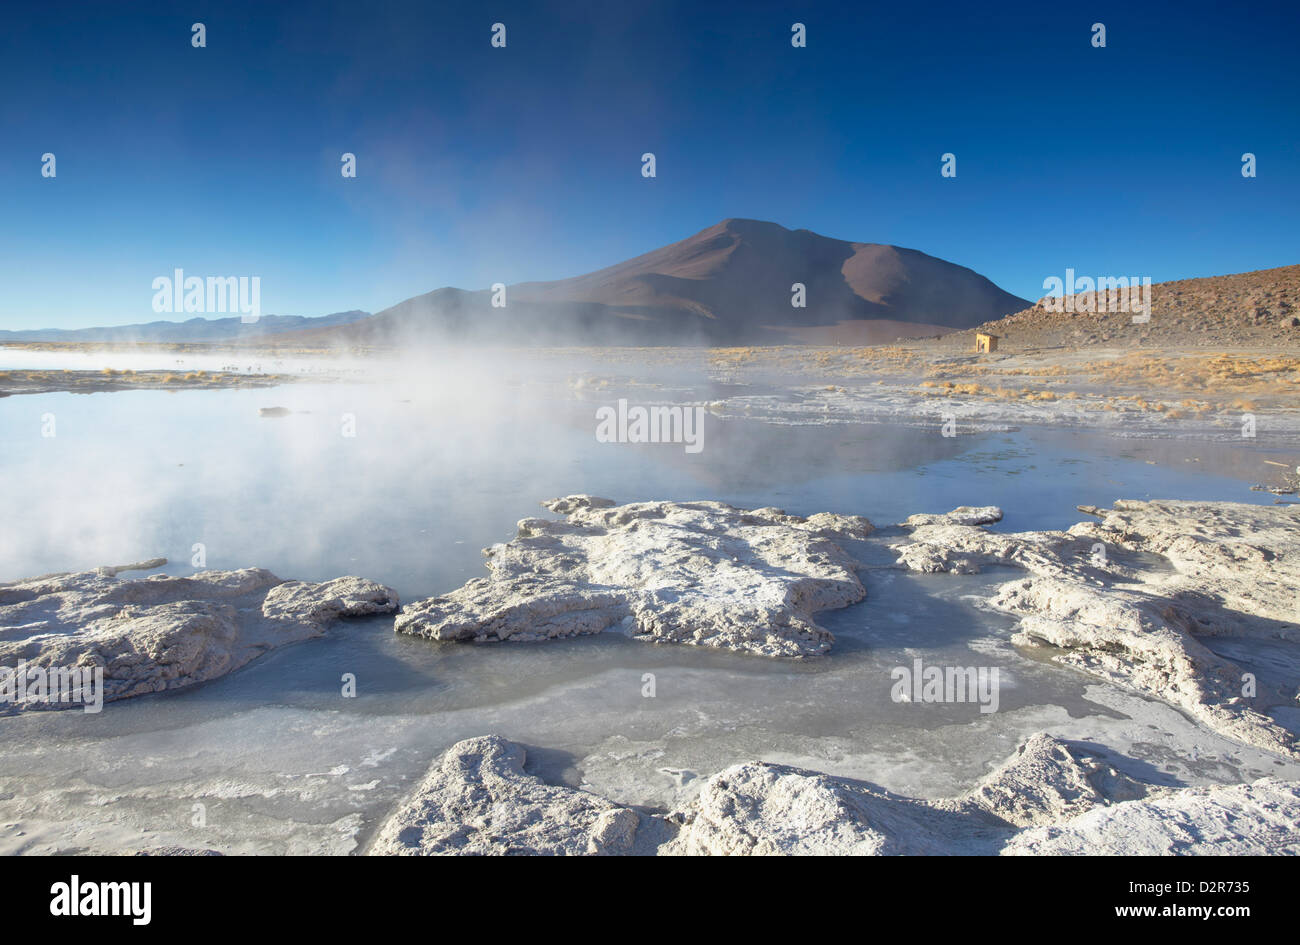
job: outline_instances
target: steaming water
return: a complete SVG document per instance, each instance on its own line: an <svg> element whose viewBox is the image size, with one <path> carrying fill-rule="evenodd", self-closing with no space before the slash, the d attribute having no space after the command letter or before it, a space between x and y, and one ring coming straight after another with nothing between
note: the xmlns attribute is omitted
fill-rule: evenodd
<svg viewBox="0 0 1300 945"><path fill-rule="evenodd" d="M42 350L0 346L0 371L16 370L55 371L146 370L193 371L201 370L240 374L268 373L298 375L339 374L355 369L334 359L315 357L286 357L255 351L245 352L229 351L212 353L194 352L173 352L164 350L125 348L118 350L92 350L72 349Z"/></svg>
<svg viewBox="0 0 1300 945"><path fill-rule="evenodd" d="M636 643L615 634L535 645L439 644L392 634L390 617L342 624L322 639L275 651L238 673L189 690L109 704L99 716L74 710L0 719L0 850L134 849L167 843L237 852L348 852L358 849L443 748L466 736L496 732L530 745L530 770L628 802L667 808L688 799L704 777L733 762L761 757L865 779L904 793L940 796L965 790L1033 730L1097 743L1136 776L1172 783L1239 781L1266 774L1299 777L1300 769L1205 733L1174 710L1013 650L1010 619L979 609L975 595L1008 575L914 575L884 569L866 571L867 602L820 618L838 639L829 659L799 663ZM703 452L691 455L678 445L601 444L594 439L594 408L608 399L577 400L563 388L451 370L369 384L300 384L269 390L30 395L0 399L0 580L166 555L169 573L190 574L193 545L204 544L208 568L267 567L283 577L317 580L353 573L391 584L406 601L447 590L484 573L479 549L514 536L514 524L552 496L584 491L620 500L709 498L740 505L865 514L878 524L965 504L1001 504L1007 529L1064 527L1080 519L1073 505L1152 497L1273 501L1245 487L1241 447L1086 439L1045 430L944 439L935 431L882 426L792 427L705 418ZM896 704L890 700L891 669L919 657L928 664L999 667L1001 706ZM882 537L857 549L871 564L891 561ZM356 674L358 697L340 697L342 674ZM258 417L269 405L289 408L288 417ZM655 698L641 695L647 672L655 675ZM41 436L52 414L56 436Z"/></svg>

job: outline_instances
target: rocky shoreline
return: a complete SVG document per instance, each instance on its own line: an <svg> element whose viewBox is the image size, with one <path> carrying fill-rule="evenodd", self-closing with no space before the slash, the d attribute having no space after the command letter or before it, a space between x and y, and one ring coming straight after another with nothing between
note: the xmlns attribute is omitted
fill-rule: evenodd
<svg viewBox="0 0 1300 945"><path fill-rule="evenodd" d="M1207 639L1300 644L1296 587L1300 585L1300 509L1229 503L1119 501L1112 510L1080 508L1101 521L1079 523L1067 531L1000 533L986 527L1002 519L1000 508L961 508L950 513L915 515L878 535L888 541L899 567L918 572L966 574L1004 566L1031 575L998 586L988 606L1021 617L1017 645L1051 648L1055 660L1165 700L1231 738L1294 758L1300 756L1296 734L1265 713L1274 706L1296 708L1300 661L1290 687L1252 675L1205 644ZM720 648L772 657L816 657L831 651L833 636L813 621L813 613L858 602L867 594L856 572L869 567L845 549L877 531L862 517L821 514L804 519L775 509L740 510L717 502L614 504L612 500L580 495L542 503L564 520L524 519L512 541L485 550L491 577L471 581L455 592L407 604L395 621L395 630L440 640L535 642L615 628L638 640Z"/></svg>
<svg viewBox="0 0 1300 945"><path fill-rule="evenodd" d="M524 518L514 539L485 549L489 576L401 608L392 589L356 576L320 583L285 581L260 568L127 578L123 573L164 565L163 560L0 583L0 667L101 667L104 702L181 688L234 672L270 649L320 635L341 618L391 614L397 632L450 643L521 644L616 630L639 642L725 650L762 659L834 660L835 638L817 615L865 600L868 572L903 571L935 577L1008 570L1007 581L986 586L982 605L1016 619L1015 647L1176 707L1205 729L1281 758L1300 759L1300 655L1295 588L1300 584L1300 509L1224 502L1118 501L1109 509L1079 507L1088 518L1063 531L1002 532L998 507L966 507L877 527L860 516L824 513L803 517L772 508L746 510L710 501L630 503L575 494L543 503L557 518ZM422 784L377 831L372 853L1164 853L1300 852L1300 782L1267 780L1182 789L1138 780L1097 759L1093 748L1039 734L1031 737L1001 769L965 795L937 800L911 798L803 768L750 761L713 774L690 800L672 811L632 807L527 774L525 749L498 736L460 741L435 764ZM55 707L37 700L10 702L6 709Z"/></svg>
<svg viewBox="0 0 1300 945"><path fill-rule="evenodd" d="M1265 778L1248 785L1176 789L1146 784L1127 777L1079 747L1040 733L1031 736L1002 766L965 795L934 801L900 796L871 785L787 766L750 762L729 767L708 779L693 804L665 813L623 806L581 790L547 783L525 771L525 748L496 735L469 739L452 746L432 768L422 784L381 827L367 852L374 855L1019 855L1300 854L1300 783Z"/></svg>

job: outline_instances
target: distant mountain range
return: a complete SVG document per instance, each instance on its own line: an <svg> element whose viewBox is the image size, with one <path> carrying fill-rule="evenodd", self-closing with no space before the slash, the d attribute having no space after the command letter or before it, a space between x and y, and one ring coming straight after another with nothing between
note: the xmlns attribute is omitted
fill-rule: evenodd
<svg viewBox="0 0 1300 945"><path fill-rule="evenodd" d="M502 293L446 287L406 300L373 315L352 311L316 319L265 315L258 324L244 325L236 318L61 332L0 332L0 340L205 341L252 340L275 334L277 343L311 346L403 346L463 341L520 344L663 344L884 343L900 337L932 335L978 325L1031 306L972 270L911 249L882 244L850 242L757 220L727 219L688 238L596 272L562 280L512 284Z"/></svg>
<svg viewBox="0 0 1300 945"><path fill-rule="evenodd" d="M307 329L325 329L350 323L369 317L371 313L355 310L317 317L264 315L254 322L244 323L239 315L212 319L196 317L183 321L159 321L121 326L77 329L48 329L13 331L0 331L0 342L139 343L165 343L238 342Z"/></svg>
<svg viewBox="0 0 1300 945"><path fill-rule="evenodd" d="M1003 290L976 272L917 251L888 245L849 242L756 220L728 219L676 243L592 273L558 281L521 283L506 287L504 307L494 307L492 290L437 289L350 324L298 333L303 342L384 345L448 339L570 344L637 343L768 343L837 341L867 343L967 328L1027 307L1030 303ZM803 284L805 307L792 306L794 284Z"/></svg>

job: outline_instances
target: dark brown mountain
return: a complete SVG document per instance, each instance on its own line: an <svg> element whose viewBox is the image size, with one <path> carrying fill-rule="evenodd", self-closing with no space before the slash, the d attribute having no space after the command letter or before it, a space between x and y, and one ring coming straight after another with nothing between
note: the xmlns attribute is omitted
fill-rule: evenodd
<svg viewBox="0 0 1300 945"><path fill-rule="evenodd" d="M492 292L445 288L409 299L356 323L299 333L301 340L359 344L392 344L440 340L582 344L635 343L672 344L719 344L847 341L861 343L968 328L1030 306L1028 301L1009 294L971 270L913 250L888 245L849 242L756 220L729 219L676 243L592 273L558 281L523 283L507 287L505 307L492 307ZM793 283L805 285L806 307L791 306Z"/></svg>

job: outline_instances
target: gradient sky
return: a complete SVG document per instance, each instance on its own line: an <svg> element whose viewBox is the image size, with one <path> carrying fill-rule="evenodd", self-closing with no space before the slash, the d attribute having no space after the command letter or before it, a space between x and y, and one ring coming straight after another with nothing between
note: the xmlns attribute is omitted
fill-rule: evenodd
<svg viewBox="0 0 1300 945"><path fill-rule="evenodd" d="M578 275L685 237L726 217L756 217L842 239L905 245L971 267L1017 295L1038 299L1048 275L1139 275L1159 281L1300 263L1300 5L1075 3L1049 4L608 3L202 2L182 3L6 3L0 38L0 328L77 327L153 320L151 280L181 267L190 275L260 275L263 313L315 315L356 308L373 311L446 284L465 288ZM790 47L790 23L807 24L808 48ZM340 154L357 154L358 179L340 177ZM957 154L957 179L940 178L941 153ZM489 46L492 22L507 24L507 48ZM642 152L657 154L658 178L640 176ZM42 153L57 154L57 179L40 177ZM192 49L190 25L207 24L207 49ZM1090 25L1106 23L1107 49L1092 49ZM1258 178L1241 177L1241 154L1257 154Z"/></svg>

